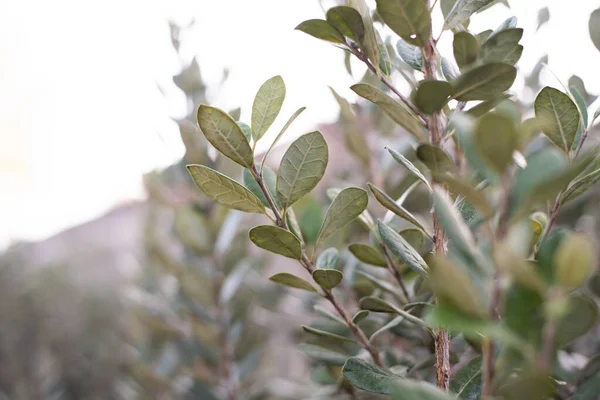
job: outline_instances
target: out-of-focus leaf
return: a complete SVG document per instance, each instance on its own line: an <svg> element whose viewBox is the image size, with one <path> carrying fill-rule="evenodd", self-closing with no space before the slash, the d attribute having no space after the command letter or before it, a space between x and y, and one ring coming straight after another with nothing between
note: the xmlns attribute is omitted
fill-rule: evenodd
<svg viewBox="0 0 600 400"><path fill-rule="evenodd" d="M596 258L594 244L583 234L571 233L561 243L554 257L554 277L557 283L562 287L568 290L573 290L582 285L594 267Z"/></svg>
<svg viewBox="0 0 600 400"><path fill-rule="evenodd" d="M252 213L265 213L265 207L255 195L243 186L230 178L220 173L205 166L199 165L188 165L187 168L197 186L212 200L219 204L229 208Z"/></svg>
<svg viewBox="0 0 600 400"><path fill-rule="evenodd" d="M473 14L479 11L484 7L493 3L496 0L458 0L451 9L448 14L445 18L444 25L444 30L453 29L466 20Z"/></svg>
<svg viewBox="0 0 600 400"><path fill-rule="evenodd" d="M375 34L378 47L379 59L379 66L381 71L384 75L389 76L392 70L392 66L389 52L378 31L375 29Z"/></svg>
<svg viewBox="0 0 600 400"><path fill-rule="evenodd" d="M318 183L321 179L325 171L328 161L328 148L325 140L320 132L316 131L304 135L295 140L290 146L283 156L278 172L276 185L277 193L277 197L284 210L288 208L298 200L310 192Z"/></svg>
<svg viewBox="0 0 600 400"><path fill-rule="evenodd" d="M418 71L422 71L422 53L419 47L411 45L402 40L398 40L396 48L401 59L408 65L414 69Z"/></svg>
<svg viewBox="0 0 600 400"><path fill-rule="evenodd" d="M375 87L368 84L361 84L352 85L351 89L360 96L376 104L395 122L420 139L424 139L425 137L424 125L409 109Z"/></svg>
<svg viewBox="0 0 600 400"><path fill-rule="evenodd" d="M354 187L350 187L342 190L334 199L327 212L317 240L317 242L325 239L358 217L366 208L368 204L368 195L366 191L362 189Z"/></svg>
<svg viewBox="0 0 600 400"><path fill-rule="evenodd" d="M458 66L461 68L468 66L476 61L479 53L480 45L478 40L474 36L464 30L463 32L458 32L454 35L453 48L454 56Z"/></svg>
<svg viewBox="0 0 600 400"><path fill-rule="evenodd" d="M243 122L238 121L237 123L238 125L241 129L245 136L247 141L250 142L252 139L252 134L251 127L247 124Z"/></svg>
<svg viewBox="0 0 600 400"><path fill-rule="evenodd" d="M345 39L341 32L325 20L316 19L312 19L303 22L295 28L316 38L338 44L345 44Z"/></svg>
<svg viewBox="0 0 600 400"><path fill-rule="evenodd" d="M566 153L568 153L574 141L580 122L579 112L576 105L569 96L556 89L549 87L545 87L536 97L534 105L536 117L542 123L541 128L550 141Z"/></svg>
<svg viewBox="0 0 600 400"><path fill-rule="evenodd" d="M489 111L493 109L509 97L508 95L504 94L495 99L491 100L485 101L473 107L466 111L466 113L474 117L480 117Z"/></svg>
<svg viewBox="0 0 600 400"><path fill-rule="evenodd" d="M500 114L488 113L481 117L478 121L474 138L476 148L488 163L497 171L501 174L512 162L512 156L514 151L518 150L519 142L519 134L512 120Z"/></svg>
<svg viewBox="0 0 600 400"><path fill-rule="evenodd" d="M327 21L345 36L350 38L359 44L363 41L365 33L365 29L362 18L356 9L346 6L336 6L338 7L333 7L328 10L326 15Z"/></svg>
<svg viewBox="0 0 600 400"><path fill-rule="evenodd" d="M397 204L394 200L381 190L370 183L367 183L369 188L378 202L387 209L391 211L398 216L403 219L411 223L420 229L428 235L429 235L421 223L409 212L401 206Z"/></svg>
<svg viewBox="0 0 600 400"><path fill-rule="evenodd" d="M403 379L385 369L381 368L366 361L355 357L351 357L346 362L342 370L344 377L354 386L358 388L372 393L391 394L391 385Z"/></svg>
<svg viewBox="0 0 600 400"><path fill-rule="evenodd" d="M317 291L310 283L305 280L294 275L289 273L279 273L270 277L269 279L274 282L287 286L315 293L317 293Z"/></svg>
<svg viewBox="0 0 600 400"><path fill-rule="evenodd" d="M550 17L550 15L549 8L547 6L538 10L536 31L538 30L545 24L549 21Z"/></svg>
<svg viewBox="0 0 600 400"><path fill-rule="evenodd" d="M448 81L453 81L459 76L459 72L455 65L448 59L446 57L442 57L441 62L441 67L443 75Z"/></svg>
<svg viewBox="0 0 600 400"><path fill-rule="evenodd" d="M459 101L484 100L490 100L496 98L511 87L516 77L516 70L513 66L502 63L490 63L469 70L461 75L453 82L454 90L453 98Z"/></svg>
<svg viewBox="0 0 600 400"><path fill-rule="evenodd" d="M427 187L431 192L432 188L431 185L419 169L415 167L412 163L401 154L390 148L386 147L388 151L397 162L402 165L412 174L422 181Z"/></svg>
<svg viewBox="0 0 600 400"><path fill-rule="evenodd" d="M316 263L317 268L322 269L335 269L339 259L339 251L335 248L331 247L323 251L319 256Z"/></svg>
<svg viewBox="0 0 600 400"><path fill-rule="evenodd" d="M251 168L253 165L253 152L240 126L226 113L220 109L203 104L198 108L197 115L197 120L201 130L206 138L220 153L246 168Z"/></svg>
<svg viewBox="0 0 600 400"><path fill-rule="evenodd" d="M600 51L600 7L591 13L589 21L589 30L591 39L596 48Z"/></svg>
<svg viewBox="0 0 600 400"><path fill-rule="evenodd" d="M318 346L309 344L301 344L297 346L299 350L309 356L310 358L328 365L340 366L344 365L348 357L343 354Z"/></svg>
<svg viewBox="0 0 600 400"><path fill-rule="evenodd" d="M426 165L433 174L440 174L455 170L455 166L449 155L442 149L438 146L428 143L424 143L419 145L416 151L417 158Z"/></svg>
<svg viewBox="0 0 600 400"><path fill-rule="evenodd" d="M270 206L262 190L248 169L244 169L243 174L242 181L245 187L250 190L253 194L261 200L265 207L270 207ZM263 167L262 173L264 182L271 197L279 207L278 202L275 196L276 190L276 175L271 169L267 167Z"/></svg>
<svg viewBox="0 0 600 400"><path fill-rule="evenodd" d="M383 254L374 248L364 244L351 244L348 248L351 253L358 259L363 262L368 264L382 267L386 267L387 263L385 258Z"/></svg>
<svg viewBox="0 0 600 400"><path fill-rule="evenodd" d="M297 237L288 231L279 227L267 225L261 225L251 229L249 232L249 237L252 242L259 247L268 251L285 256L286 257L301 260L302 250L301 244Z"/></svg>
<svg viewBox="0 0 600 400"><path fill-rule="evenodd" d="M559 348L564 347L586 333L596 325L599 315L599 311L596 302L586 295L582 294L569 295L569 308L565 315L560 321L556 337L556 341Z"/></svg>
<svg viewBox="0 0 600 400"><path fill-rule="evenodd" d="M466 200L474 206L485 216L490 216L493 212L492 207L483 193L475 189L475 188L465 181L448 174L442 174L444 175L439 175L437 179L448 186L449 191L457 195L463 196Z"/></svg>
<svg viewBox="0 0 600 400"><path fill-rule="evenodd" d="M365 0L348 0L348 5L358 11L361 16L365 30L364 39L360 44L377 71L379 71L379 52L372 19L371 17L371 13L367 5Z"/></svg>
<svg viewBox="0 0 600 400"><path fill-rule="evenodd" d="M420 255L404 238L382 222L378 220L377 224L378 226L378 230L383 241L392 253L403 261L412 269L421 275L427 275L428 266Z"/></svg>
<svg viewBox="0 0 600 400"><path fill-rule="evenodd" d="M461 400L475 400L480 399L482 387L482 376L481 372L482 362L482 357L475 357L452 377L450 384L450 390L458 395Z"/></svg>
<svg viewBox="0 0 600 400"><path fill-rule="evenodd" d="M394 382L393 387L392 400L413 400L417 399L422 400L456 400L457 398L427 382L418 381L406 379L405 379Z"/></svg>
<svg viewBox="0 0 600 400"><path fill-rule="evenodd" d="M387 26L389 27L404 40L409 43L421 47L425 47L430 37L431 31L431 17L428 9L426 3L420 0L377 0L377 11Z"/></svg>
<svg viewBox="0 0 600 400"><path fill-rule="evenodd" d="M448 82L439 80L425 80L420 82L414 95L414 101L416 106L425 114L432 114L442 109L447 102L452 92L452 87Z"/></svg>
<svg viewBox="0 0 600 400"><path fill-rule="evenodd" d="M374 312L389 313L395 313L395 309L390 304L383 300L372 296L368 296L361 299L359 303L361 309L370 311Z"/></svg>
<svg viewBox="0 0 600 400"><path fill-rule="evenodd" d="M398 316L391 320L386 324L375 332L370 336L369 340L372 341L378 336L382 333L392 329L397 326L404 320L404 316Z"/></svg>
<svg viewBox="0 0 600 400"><path fill-rule="evenodd" d="M302 328L304 331L310 334L328 339L330 339L343 342L349 342L354 343L354 340L343 336L339 335L326 331L303 325Z"/></svg>
<svg viewBox="0 0 600 400"><path fill-rule="evenodd" d="M356 324L360 323L362 321L366 318L367 318L369 314L370 314L368 310L359 310L352 318L352 322Z"/></svg>
<svg viewBox="0 0 600 400"><path fill-rule="evenodd" d="M483 63L489 63L500 62L514 65L520 58L524 47L517 43L521 40L523 33L523 29L519 28L510 28L491 35L484 43L481 47L480 58Z"/></svg>
<svg viewBox="0 0 600 400"><path fill-rule="evenodd" d="M261 164L261 172L264 167L265 162L268 156L271 151L275 146L289 127L295 120L307 107L301 107L292 115L278 134L269 147L262 159Z"/></svg>
<svg viewBox="0 0 600 400"><path fill-rule="evenodd" d="M584 129L587 128L588 122L588 112L586 104L582 94L578 90L576 86L570 86L569 90L574 99L580 113L581 119L575 138L571 147L572 152L576 150L581 140L582 134Z"/></svg>
<svg viewBox="0 0 600 400"><path fill-rule="evenodd" d="M286 95L286 88L282 77L278 75L269 79L261 85L255 97L252 109L251 121L252 129L252 136L256 142L264 135L275 120L280 111Z"/></svg>
<svg viewBox="0 0 600 400"><path fill-rule="evenodd" d="M313 271L312 276L316 283L324 289L328 290L332 289L337 286L341 282L343 278L343 274L339 271L334 269L317 269Z"/></svg>

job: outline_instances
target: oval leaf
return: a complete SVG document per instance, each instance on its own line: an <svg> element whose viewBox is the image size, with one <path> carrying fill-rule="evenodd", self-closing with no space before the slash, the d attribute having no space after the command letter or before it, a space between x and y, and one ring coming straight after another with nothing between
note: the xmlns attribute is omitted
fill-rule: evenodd
<svg viewBox="0 0 600 400"><path fill-rule="evenodd" d="M305 280L294 275L289 273L279 273L270 277L269 279L274 282L287 286L315 293L317 293L317 291L310 283Z"/></svg>
<svg viewBox="0 0 600 400"><path fill-rule="evenodd" d="M340 31L343 35L352 39L357 43L361 43L364 39L365 31L364 23L360 14L356 9L346 6L339 6L328 9L326 16L327 22Z"/></svg>
<svg viewBox="0 0 600 400"><path fill-rule="evenodd" d="M417 251L399 234L385 224L378 220L378 230L383 241L390 251L404 262L408 266L419 274L425 276L428 268L426 263Z"/></svg>
<svg viewBox="0 0 600 400"><path fill-rule="evenodd" d="M228 114L221 110L207 105L200 105L197 112L197 119L199 126L207 140L221 153L235 162L247 168L253 167L253 152L241 128Z"/></svg>
<svg viewBox="0 0 600 400"><path fill-rule="evenodd" d="M363 83L354 85L351 88L355 93L379 106L392 120L420 139L425 139L424 124L409 110L403 105L390 97L375 87L368 84Z"/></svg>
<svg viewBox="0 0 600 400"><path fill-rule="evenodd" d="M519 28L512 28L499 31L499 32L490 36L481 47L480 58L483 63L501 62L513 65L517 63L521 56L523 51L523 46L518 44L523 34L523 29Z"/></svg>
<svg viewBox="0 0 600 400"><path fill-rule="evenodd" d="M482 375L481 371L482 363L482 357L477 357L473 359L456 373L452 378L450 385L451 391L457 394L461 400L477 400L481 397L482 383Z"/></svg>
<svg viewBox="0 0 600 400"><path fill-rule="evenodd" d="M304 331L313 335L321 337L328 339L331 339L344 342L349 342L354 343L354 340L346 337L329 332L319 329L318 329L303 325L302 328Z"/></svg>
<svg viewBox="0 0 600 400"><path fill-rule="evenodd" d="M278 172L276 186L278 200L284 209L288 208L294 203L312 190L318 183L321 179L325 171L328 161L328 148L325 140L320 132L316 131L303 135L292 143L284 155Z"/></svg>
<svg viewBox="0 0 600 400"><path fill-rule="evenodd" d="M347 360L342 370L344 377L354 386L358 388L369 392L385 394L391 394L392 384L402 380L399 376L395 375L387 370L379 367L359 358L353 357Z"/></svg>
<svg viewBox="0 0 600 400"><path fill-rule="evenodd" d="M298 344L298 349L313 359L328 365L343 366L347 359L347 355L342 354L319 346L308 344Z"/></svg>
<svg viewBox="0 0 600 400"><path fill-rule="evenodd" d="M586 295L582 294L575 294L569 297L569 310L559 324L556 340L559 347L563 347L572 342L583 335L595 326L598 320L599 312L596 302Z"/></svg>
<svg viewBox="0 0 600 400"><path fill-rule="evenodd" d="M500 95L511 87L516 77L516 68L511 65L500 63L492 63L471 69L458 77L453 83L454 87L454 93L452 97L459 101L486 100L490 100Z"/></svg>
<svg viewBox="0 0 600 400"><path fill-rule="evenodd" d="M390 148L386 147L388 151L397 162L402 165L411 173L424 183L430 191L433 189L428 181L418 168L417 168L407 159L401 154Z"/></svg>
<svg viewBox="0 0 600 400"><path fill-rule="evenodd" d="M352 318L352 322L356 324L360 323L362 321L366 318L367 318L370 313L366 310L359 310Z"/></svg>
<svg viewBox="0 0 600 400"><path fill-rule="evenodd" d="M321 253L317 259L316 265L318 269L335 269L338 262L339 257L339 253L337 249L332 247L325 250Z"/></svg>
<svg viewBox="0 0 600 400"><path fill-rule="evenodd" d="M187 168L198 188L212 200L225 207L251 213L265 213L265 207L255 195L243 186L230 178L214 170L202 165L188 165Z"/></svg>
<svg viewBox="0 0 600 400"><path fill-rule="evenodd" d="M466 20L472 15L497 0L458 0L450 10L444 21L444 30L453 29Z"/></svg>
<svg viewBox="0 0 600 400"><path fill-rule="evenodd" d="M457 400L457 398L446 392L427 382L422 382L408 379L404 379L394 383L393 387L392 400L413 400L417 399L422 400ZM464 399L464 397L460 397L460 399Z"/></svg>
<svg viewBox="0 0 600 400"><path fill-rule="evenodd" d="M249 237L252 242L259 247L268 251L285 256L286 257L300 260L302 255L302 249L301 244L297 237L288 231L279 227L267 225L263 225L252 228L249 232Z"/></svg>
<svg viewBox="0 0 600 400"><path fill-rule="evenodd" d="M286 89L285 84L281 76L276 76L269 79L261 85L255 97L253 105L251 118L252 134L254 141L258 141L267 131L278 115L281 109L286 93Z"/></svg>
<svg viewBox="0 0 600 400"><path fill-rule="evenodd" d="M442 174L456 169L454 163L448 154L438 146L426 143L423 143L417 148L416 153L418 159L426 165L433 174Z"/></svg>
<svg viewBox="0 0 600 400"><path fill-rule="evenodd" d="M452 92L452 87L447 81L431 80L425 80L420 82L415 94L414 99L415 105L426 114L432 114L441 110L446 104Z"/></svg>
<svg viewBox="0 0 600 400"><path fill-rule="evenodd" d="M570 151L572 145L575 139L580 122L580 115L577 107L570 97L559 90L549 87L545 87L536 97L534 105L536 118L541 122L541 130L547 136L549 140L566 153Z"/></svg>
<svg viewBox="0 0 600 400"><path fill-rule="evenodd" d="M439 181L447 185L449 192L462 196L469 203L476 207L485 216L489 216L493 214L493 209L485 196L482 192L477 190L467 182L458 178L452 176L448 174L438 176Z"/></svg>
<svg viewBox="0 0 600 400"><path fill-rule="evenodd" d="M343 278L343 274L339 271L334 269L315 269L312 274L314 280L324 289L328 290L332 289L337 286L341 282Z"/></svg>
<svg viewBox="0 0 600 400"><path fill-rule="evenodd" d="M384 300L373 296L363 297L359 302L361 309L370 311L374 312L389 313L396 313L396 309Z"/></svg>
<svg viewBox="0 0 600 400"><path fill-rule="evenodd" d="M421 0L377 0L377 10L385 24L389 27L405 41L420 47L425 47L431 35L431 17L429 11L425 2Z"/></svg>
<svg viewBox="0 0 600 400"><path fill-rule="evenodd" d="M397 43L396 48L401 59L408 65L414 69L418 71L422 71L422 53L420 48L407 43L400 39Z"/></svg>
<svg viewBox="0 0 600 400"><path fill-rule="evenodd" d="M342 190L334 199L327 212L317 240L317 244L321 240L325 239L358 217L366 208L368 204L368 195L366 191L362 189L354 187L350 187Z"/></svg>
<svg viewBox="0 0 600 400"><path fill-rule="evenodd" d="M334 43L341 44L345 44L345 39L341 32L325 20L316 19L312 19L303 22L295 28L316 38Z"/></svg>
<svg viewBox="0 0 600 400"><path fill-rule="evenodd" d="M503 115L489 113L481 117L477 125L474 138L475 147L487 162L499 173L503 172L512 162L513 153L518 150L519 142L519 134L512 120L508 117Z"/></svg>
<svg viewBox="0 0 600 400"><path fill-rule="evenodd" d="M596 48L600 51L600 8L592 12L590 16L589 23L589 30L591 39Z"/></svg>
<svg viewBox="0 0 600 400"><path fill-rule="evenodd" d="M458 66L461 68L465 67L476 61L480 48L479 41L474 36L464 30L463 32L458 32L454 35L453 48L454 56Z"/></svg>
<svg viewBox="0 0 600 400"><path fill-rule="evenodd" d="M359 260L364 263L377 266L383 267L387 267L387 263L385 258L383 254L372 247L364 244L351 244L348 248L351 253Z"/></svg>
<svg viewBox="0 0 600 400"><path fill-rule="evenodd" d="M569 201L574 199L583 194L591 188L598 182L600 181L600 168L583 177L574 182L563 194L561 198L561 203L563 204Z"/></svg>

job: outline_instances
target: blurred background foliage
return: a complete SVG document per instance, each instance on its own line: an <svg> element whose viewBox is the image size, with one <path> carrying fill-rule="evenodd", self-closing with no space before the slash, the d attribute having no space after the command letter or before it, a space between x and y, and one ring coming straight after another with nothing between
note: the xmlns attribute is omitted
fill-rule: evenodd
<svg viewBox="0 0 600 400"><path fill-rule="evenodd" d="M188 115L177 122L186 151L179 163L144 176L148 200L126 212L141 216L135 226L126 223L116 229L135 229L137 250L126 264L136 265L134 279L91 274L79 268L98 253L82 254L65 263L30 269L33 244L15 244L0 257L0 399L275 399L380 398L374 394L354 393L342 380L341 368L345 360L337 354L360 354L359 346L307 334L298 329L301 324L347 336L348 332L315 295L282 289L265 278L275 272L292 271L306 273L289 260L271 256L253 247L246 236L253 220L216 205L196 189L184 166L188 164L204 164L241 180L239 168L225 158L217 155L198 131L195 112L197 105L207 102L199 63L181 59L182 69L172 80L187 95ZM337 123L320 127L331 148L329 168L314 194L300 200L294 210L307 245L314 244L328 200L327 188L372 182L397 199L417 179L399 168L384 148L391 147L422 168L413 150L416 142L376 106L367 102L350 103L331 90L341 109ZM382 314L370 314L360 325L384 353L389 365L403 365L405 369L394 372L430 380L434 379L431 337L402 320ZM342 300L388 291L386 270L360 262L344 247L348 243L374 243L367 230L356 224L327 240L327 245L340 249L339 267L345 272ZM600 238L600 186L566 204L557 221L558 225L582 228ZM592 355L600 352L600 329L596 327L560 352L560 374L565 380L580 379ZM405 206L426 226L431 206L425 188L420 185L406 197ZM390 40L386 41L393 68L412 84L423 77L399 58ZM507 100L497 106L496 111L518 119L532 113L532 103ZM548 59L542 58L534 69L525 74L526 90L536 94L541 87L539 75ZM572 75L567 86L576 88L588 106L598 95L587 92L581 78ZM459 338L451 345L454 361L472 349ZM171 24L171 37L174 50L179 53L181 31L188 28ZM600 297L600 276L595 276L586 290ZM412 226L394 215L390 223L399 232ZM385 87L368 71L361 80L386 91ZM383 219L386 210L373 201L369 208L373 215ZM549 144L541 135L528 148L529 153ZM598 143L598 128L592 129L588 144ZM429 253L432 243L424 238L420 253ZM228 110L238 120L240 110ZM426 291L416 301L429 299ZM115 260L102 257L107 265ZM272 161L281 156L278 149Z"/></svg>

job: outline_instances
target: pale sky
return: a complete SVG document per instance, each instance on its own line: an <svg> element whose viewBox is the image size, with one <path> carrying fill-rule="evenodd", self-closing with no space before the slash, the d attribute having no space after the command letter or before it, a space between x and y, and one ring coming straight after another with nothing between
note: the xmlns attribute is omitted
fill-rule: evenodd
<svg viewBox="0 0 600 400"><path fill-rule="evenodd" d="M287 96L281 118L276 121L272 131L277 131L291 113L301 106L309 107L290 131L291 136L306 132L319 123L336 119L337 108L326 86L331 86L350 99L354 99L349 88L362 73L362 66L355 64L355 78L348 76L343 66L342 51L292 29L301 21L311 18L323 18L323 14L317 0L105 0L101 2L74 0L0 0L0 246L16 239L38 240L98 216L121 203L143 198L142 174L153 169L167 166L182 155L182 146L171 117L184 113L184 97L170 81L180 66L171 46L167 18L175 18L182 23L195 16L196 26L183 37L183 51L189 59L196 54L205 78L210 85L209 102L226 109L242 106L242 119L247 121L254 94L262 82L273 75L281 74L287 85ZM510 15L516 15L525 31L525 52L519 66L528 71L544 53L548 52L550 68L565 82L574 73L582 77L591 92L600 93L600 54L591 43L587 29L589 13L600 4L597 0L511 0L512 11L500 6L472 19L471 28L476 32L499 24ZM546 5L550 7L551 22L535 33L537 10ZM224 67L231 68L230 78L224 87L217 87ZM446 55L453 35L445 33L440 48ZM549 74L544 74L544 83L557 86L556 80ZM156 88L156 81L168 90L165 99Z"/></svg>

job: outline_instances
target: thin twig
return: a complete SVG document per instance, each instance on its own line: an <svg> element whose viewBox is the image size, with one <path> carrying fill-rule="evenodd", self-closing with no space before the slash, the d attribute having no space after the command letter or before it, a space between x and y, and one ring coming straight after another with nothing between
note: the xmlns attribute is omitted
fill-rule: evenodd
<svg viewBox="0 0 600 400"><path fill-rule="evenodd" d="M384 243L380 243L381 248L383 252L387 263L387 267L390 272L394 277L398 283L403 293L406 298L407 303L411 302L410 296L401 276L400 271L396 267L390 255L386 245Z"/></svg>
<svg viewBox="0 0 600 400"><path fill-rule="evenodd" d="M331 290L323 289L325 298L330 302L344 321L346 325L357 339L362 347L367 350L377 365L383 367L385 366L376 350L362 330L352 320L352 318L341 305L336 298ZM263 179L257 169L253 166L251 171L256 181L264 195L275 217L277 226L289 231L288 225L271 197L270 193L267 189ZM314 264L302 248L301 263L311 274L316 269Z"/></svg>

